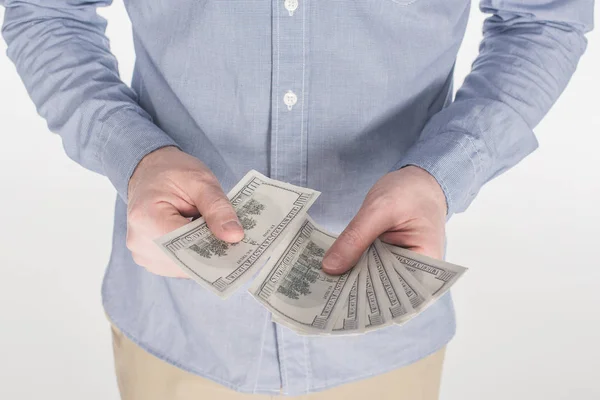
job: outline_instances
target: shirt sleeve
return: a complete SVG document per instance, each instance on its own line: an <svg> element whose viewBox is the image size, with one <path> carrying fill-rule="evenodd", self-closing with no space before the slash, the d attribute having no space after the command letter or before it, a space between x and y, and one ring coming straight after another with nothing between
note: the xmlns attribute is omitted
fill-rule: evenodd
<svg viewBox="0 0 600 400"><path fill-rule="evenodd" d="M50 130L60 134L66 153L75 161L89 169L107 176L113 184L122 198L126 200L129 179L138 163L145 155L158 148L176 144L168 135L152 123L150 116L137 104L136 94L119 79L116 59L109 50L109 42L105 35L106 21L97 14L96 7L109 5L113 0L0 0L0 4L5 5L5 15L2 33L8 45L7 54L13 62L41 116L46 119Z"/></svg>
<svg viewBox="0 0 600 400"><path fill-rule="evenodd" d="M413 165L423 168L435 177L445 193L448 207L448 215L465 210L474 198L483 184L516 164L538 146L532 130L549 110L568 83L587 44L584 34L592 29L593 0L574 0L566 1L544 0L481 0L481 11L492 14L485 22L479 54L453 103L433 116L425 126L419 138L395 168Z"/></svg>

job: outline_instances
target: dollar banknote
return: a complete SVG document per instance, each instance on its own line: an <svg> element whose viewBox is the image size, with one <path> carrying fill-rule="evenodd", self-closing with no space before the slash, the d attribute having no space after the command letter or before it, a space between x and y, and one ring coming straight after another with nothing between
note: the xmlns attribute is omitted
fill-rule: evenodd
<svg viewBox="0 0 600 400"><path fill-rule="evenodd" d="M358 270L358 275L344 303L344 306L334 325L332 332L333 335L338 335L359 334L365 332L365 325L366 291L359 289L360 276L366 270L368 258L367 253L364 253L360 260L354 268Z"/></svg>
<svg viewBox="0 0 600 400"><path fill-rule="evenodd" d="M385 265L377 246L371 245L368 251L368 269L370 274L370 278L375 292L383 305L381 309L383 316L385 322L393 321L395 323L402 323L410 319L415 312L406 293L402 287L401 283L395 271L389 265Z"/></svg>
<svg viewBox="0 0 600 400"><path fill-rule="evenodd" d="M331 234L306 217L295 234L291 235L273 254L268 262L254 281L249 292L274 315L277 322L303 334L326 334L331 333L338 316L343 313L343 307L354 285L359 269L354 268L343 274L335 276L327 274L322 270L322 260L326 252L336 239L336 235Z"/></svg>
<svg viewBox="0 0 600 400"><path fill-rule="evenodd" d="M295 232L298 226L303 222L308 210L320 194L318 191L289 184L268 178L255 171L251 171L229 192L228 197L233 206L244 229L245 235L242 241L233 245L218 239L211 233L204 219L200 218L156 240L160 248L193 279L219 296L225 298L250 279L266 261L274 249L288 233Z"/></svg>
<svg viewBox="0 0 600 400"><path fill-rule="evenodd" d="M378 329L392 323L390 318L385 318L383 309L384 305L384 294L376 292L369 268L365 267L359 272L358 286L358 290L365 293L364 300L365 304L364 311L364 331L370 331ZM364 253L368 255L370 251Z"/></svg>
<svg viewBox="0 0 600 400"><path fill-rule="evenodd" d="M409 271L412 275L425 289L431 296L431 301L434 301L447 292L466 271L464 267L439 260L422 255L407 249L388 244L384 244L398 262L395 266L400 266Z"/></svg>
<svg viewBox="0 0 600 400"><path fill-rule="evenodd" d="M397 260L386 245L377 238L373 245L375 246L382 259L383 263L388 267L388 269L396 272L396 276L409 300L412 307L418 314L420 312L431 303L432 297L425 287Z"/></svg>

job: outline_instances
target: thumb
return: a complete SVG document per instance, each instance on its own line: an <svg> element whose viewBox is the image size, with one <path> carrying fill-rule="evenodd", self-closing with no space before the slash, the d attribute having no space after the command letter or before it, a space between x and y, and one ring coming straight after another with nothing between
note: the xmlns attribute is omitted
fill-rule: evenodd
<svg viewBox="0 0 600 400"><path fill-rule="evenodd" d="M386 231L389 227L390 221L389 217L383 212L376 210L372 211L368 211L363 207L359 211L355 217L337 239L327 252L322 262L323 270L327 273L335 275L342 274L356 265L362 255L375 240L380 235Z"/></svg>
<svg viewBox="0 0 600 400"><path fill-rule="evenodd" d="M216 183L204 184L198 185L198 193L193 198L194 204L207 223L208 227L217 238L230 243L236 243L243 239L244 235L244 231L235 211L229 200L224 193L217 181Z"/></svg>

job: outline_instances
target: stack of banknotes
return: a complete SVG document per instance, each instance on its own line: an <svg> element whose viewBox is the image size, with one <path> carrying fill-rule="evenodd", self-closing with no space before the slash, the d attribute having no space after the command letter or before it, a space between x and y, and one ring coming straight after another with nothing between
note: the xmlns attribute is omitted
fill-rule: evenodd
<svg viewBox="0 0 600 400"><path fill-rule="evenodd" d="M212 235L203 217L156 240L165 253L194 280L224 299L253 279L249 292L271 312L273 321L304 335L339 335L360 334L392 324L402 324L420 313L444 294L465 272L466 268L431 258L377 240L365 252L356 266L343 274L335 276L323 273L321 262L327 250L338 237L316 224L306 213L320 194L316 191L271 179L251 170L230 192L228 196L246 233L241 243L229 244Z"/></svg>

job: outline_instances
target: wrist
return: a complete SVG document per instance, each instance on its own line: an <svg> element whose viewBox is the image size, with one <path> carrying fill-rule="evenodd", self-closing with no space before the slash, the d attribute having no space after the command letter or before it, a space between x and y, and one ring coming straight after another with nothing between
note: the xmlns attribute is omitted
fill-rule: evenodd
<svg viewBox="0 0 600 400"><path fill-rule="evenodd" d="M147 154L143 157L135 168L133 172L129 181L128 188L128 196L132 191L134 187L135 187L139 177L143 175L143 171L156 165L160 164L163 159L168 155L174 153L182 151L174 146L164 146L153 151Z"/></svg>
<svg viewBox="0 0 600 400"><path fill-rule="evenodd" d="M433 202L437 208L443 210L443 214L447 216L448 208L447 198L442 187L434 176L426 170L420 167L413 165L408 165L401 168L400 170L404 170L410 175L415 177L416 181L420 183L416 186L420 188L419 192L425 197Z"/></svg>

